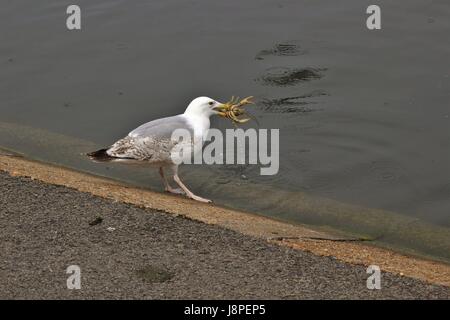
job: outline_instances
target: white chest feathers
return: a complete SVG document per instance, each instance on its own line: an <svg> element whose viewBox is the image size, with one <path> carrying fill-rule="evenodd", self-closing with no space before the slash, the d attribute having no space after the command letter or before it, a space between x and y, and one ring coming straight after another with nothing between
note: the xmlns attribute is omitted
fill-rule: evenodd
<svg viewBox="0 0 450 320"><path fill-rule="evenodd" d="M194 139L194 143L197 143L205 139L206 139L210 125L210 120L208 116L198 115L184 115L186 118L189 125L193 130L194 135L192 138Z"/></svg>

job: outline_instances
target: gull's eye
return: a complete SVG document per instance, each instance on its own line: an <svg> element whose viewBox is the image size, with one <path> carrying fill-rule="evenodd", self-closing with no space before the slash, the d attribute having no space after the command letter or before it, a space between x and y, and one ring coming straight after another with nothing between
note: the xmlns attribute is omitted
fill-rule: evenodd
<svg viewBox="0 0 450 320"><path fill-rule="evenodd" d="M213 100L212 102L211 100L208 104L211 106L214 104Z"/></svg>

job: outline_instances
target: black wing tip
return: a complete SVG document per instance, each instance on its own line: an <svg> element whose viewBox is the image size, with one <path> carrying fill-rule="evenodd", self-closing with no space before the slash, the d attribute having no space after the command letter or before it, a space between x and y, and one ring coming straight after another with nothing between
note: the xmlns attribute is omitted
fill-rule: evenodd
<svg viewBox="0 0 450 320"><path fill-rule="evenodd" d="M106 149L102 149L88 153L87 154L87 155L91 160L105 162L114 160L115 158L107 154L107 150L109 149L104 148Z"/></svg>

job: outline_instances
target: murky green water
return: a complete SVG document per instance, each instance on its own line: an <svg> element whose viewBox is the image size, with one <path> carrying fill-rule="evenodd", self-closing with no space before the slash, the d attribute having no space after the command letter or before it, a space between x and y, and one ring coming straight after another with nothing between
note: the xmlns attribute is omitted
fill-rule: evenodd
<svg viewBox="0 0 450 320"><path fill-rule="evenodd" d="M181 169L187 183L198 193L214 199L221 204L259 212L284 219L376 237L385 244L450 261L450 69L450 45L448 38L450 27L450 4L446 1L379 1L382 11L382 31L368 31L365 25L367 1L167 1L77 1L82 10L82 31L70 33L65 27L67 1L3 1L0 16L1 39L0 44L0 145L36 158L158 189L160 185L157 174L140 169L93 164L79 154L109 144L143 122L181 112L194 96L205 95L224 101L232 95L254 95L259 102L253 111L262 128L280 128L280 174L270 177L260 176L258 166L197 166ZM231 127L229 123L216 118L211 126L222 128Z"/></svg>

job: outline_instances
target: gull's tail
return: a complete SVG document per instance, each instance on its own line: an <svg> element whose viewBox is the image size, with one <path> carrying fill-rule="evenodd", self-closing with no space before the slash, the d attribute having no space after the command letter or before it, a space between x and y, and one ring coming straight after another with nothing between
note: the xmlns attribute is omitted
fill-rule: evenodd
<svg viewBox="0 0 450 320"><path fill-rule="evenodd" d="M99 162L107 162L115 160L116 158L109 155L108 155L107 151L108 149L104 148L106 149L102 149L88 153L87 154L87 155L91 160Z"/></svg>

